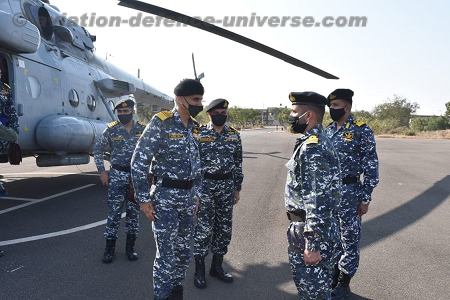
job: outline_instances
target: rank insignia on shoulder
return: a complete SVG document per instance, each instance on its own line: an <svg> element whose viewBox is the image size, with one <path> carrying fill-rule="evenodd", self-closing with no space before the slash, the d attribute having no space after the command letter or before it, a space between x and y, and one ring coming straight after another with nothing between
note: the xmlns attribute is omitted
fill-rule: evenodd
<svg viewBox="0 0 450 300"><path fill-rule="evenodd" d="M170 134L169 137L169 139L182 139L184 138L184 134Z"/></svg>
<svg viewBox="0 0 450 300"><path fill-rule="evenodd" d="M11 87L6 83L3 84L9 89L11 89Z"/></svg>
<svg viewBox="0 0 450 300"><path fill-rule="evenodd" d="M317 136L315 135L311 135L306 141L307 146L309 144L318 144L318 140L319 141Z"/></svg>
<svg viewBox="0 0 450 300"><path fill-rule="evenodd" d="M211 142L215 141L215 138L213 137L206 138L206 137L204 138L200 138L200 142Z"/></svg>
<svg viewBox="0 0 450 300"><path fill-rule="evenodd" d="M119 141L124 139L124 137L122 136L118 136L120 137L115 137L114 136L113 141Z"/></svg>
<svg viewBox="0 0 450 300"><path fill-rule="evenodd" d="M236 133L236 131L234 130L229 130L227 133L230 135L235 135Z"/></svg>
<svg viewBox="0 0 450 300"><path fill-rule="evenodd" d="M232 130L236 132L233 134L239 133L237 134L241 133L236 129L234 127L230 126L231 131Z"/></svg>
<svg viewBox="0 0 450 300"><path fill-rule="evenodd" d="M157 117L163 121L165 120L173 117L173 113L170 111L162 111L157 114L156 113L156 117Z"/></svg>
<svg viewBox="0 0 450 300"><path fill-rule="evenodd" d="M366 124L364 121L356 120L354 120L353 123L359 127L360 127Z"/></svg>
<svg viewBox="0 0 450 300"><path fill-rule="evenodd" d="M142 134L142 132L138 131L140 132L136 132L135 135L136 137L140 137Z"/></svg>
<svg viewBox="0 0 450 300"><path fill-rule="evenodd" d="M119 121L114 121L110 123L107 125L109 128L111 128L119 124Z"/></svg>
<svg viewBox="0 0 450 300"><path fill-rule="evenodd" d="M140 121L136 122L140 125L144 126L148 126L146 125L148 124Z"/></svg>

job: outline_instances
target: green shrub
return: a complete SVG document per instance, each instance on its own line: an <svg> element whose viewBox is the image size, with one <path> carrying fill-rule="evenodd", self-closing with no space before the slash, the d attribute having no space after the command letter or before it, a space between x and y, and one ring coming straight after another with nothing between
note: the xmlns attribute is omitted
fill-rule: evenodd
<svg viewBox="0 0 450 300"><path fill-rule="evenodd" d="M404 131L403 134L403 135L408 136L415 136L415 131L411 130L406 130L408 131Z"/></svg>

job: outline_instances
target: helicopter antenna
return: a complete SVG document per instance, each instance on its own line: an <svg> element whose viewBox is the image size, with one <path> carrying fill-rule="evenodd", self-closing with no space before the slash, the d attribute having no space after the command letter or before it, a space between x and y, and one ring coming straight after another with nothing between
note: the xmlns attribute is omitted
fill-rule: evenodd
<svg viewBox="0 0 450 300"><path fill-rule="evenodd" d="M192 59L194 72L195 78L195 80L199 81L198 77L197 77L195 64L194 53L192 53Z"/></svg>
<svg viewBox="0 0 450 300"><path fill-rule="evenodd" d="M194 53L192 53L193 68L194 70L195 80L199 81L203 78L205 77L204 74L205 73L201 73L197 78L196 68L195 64Z"/></svg>

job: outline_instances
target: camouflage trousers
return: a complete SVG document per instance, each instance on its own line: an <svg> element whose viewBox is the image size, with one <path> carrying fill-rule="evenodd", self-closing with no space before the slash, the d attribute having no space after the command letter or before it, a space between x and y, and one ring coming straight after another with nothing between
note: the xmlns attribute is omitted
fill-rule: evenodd
<svg viewBox="0 0 450 300"><path fill-rule="evenodd" d="M186 273L191 257L190 246L193 228L193 217L196 204L195 191L195 187L189 190L161 187L162 179L158 178L156 188L152 194L153 205L156 212L156 221L152 224L156 246L156 255L153 267L153 282L155 299L163 299L168 297L172 288L181 284L185 277Z"/></svg>
<svg viewBox="0 0 450 300"><path fill-rule="evenodd" d="M304 243L289 244L288 248L289 260L294 282L297 288L299 300L331 299L331 294L332 278L334 270L334 263L336 260L336 248L338 243L337 222L333 218L333 222L328 232L323 234L323 236L327 236L327 240L322 242L320 246L320 252L322 259L319 263L313 266L307 266L304 262ZM304 224L303 222L294 222L289 226L292 226L296 224L303 228Z"/></svg>
<svg viewBox="0 0 450 300"><path fill-rule="evenodd" d="M339 262L339 269L343 272L351 277L354 276L359 266L360 251L359 246L361 235L361 217L357 216L357 211L359 203L358 194L358 184L347 184L343 186L343 195L339 209L339 213L340 233L341 243L339 243L338 254L337 258Z"/></svg>
<svg viewBox="0 0 450 300"><path fill-rule="evenodd" d="M126 215L125 234L138 234L139 224L139 216L140 206L127 200L129 189L129 183L130 173L125 172L114 169L111 169L109 173L108 199L109 213L107 219L106 230L103 236L107 239L117 239L117 235L120 225L121 215L124 205L126 206Z"/></svg>
<svg viewBox="0 0 450 300"><path fill-rule="evenodd" d="M228 245L230 244L232 232L232 219L234 200L234 195L235 189L233 179L223 180L214 180L205 178L202 182L202 196L200 200L197 215L197 221L194 232L194 254L203 257L207 256L210 248L213 254L218 254L225 255L228 250Z"/></svg>

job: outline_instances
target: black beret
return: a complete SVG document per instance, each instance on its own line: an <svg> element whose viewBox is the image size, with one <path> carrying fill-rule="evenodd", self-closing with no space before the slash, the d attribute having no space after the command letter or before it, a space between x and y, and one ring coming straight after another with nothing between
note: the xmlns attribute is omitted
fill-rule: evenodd
<svg viewBox="0 0 450 300"><path fill-rule="evenodd" d="M134 109L135 103L133 100L128 99L124 99L124 100L119 101L116 105L114 109L115 110L121 108L129 108Z"/></svg>
<svg viewBox="0 0 450 300"><path fill-rule="evenodd" d="M206 108L206 112L208 112L214 109L228 109L229 103L227 100L219 98L212 101L211 102Z"/></svg>
<svg viewBox="0 0 450 300"><path fill-rule="evenodd" d="M302 105L321 106L325 106L327 103L327 99L323 96L317 93L313 92L292 92L289 94L289 98L293 106L294 105Z"/></svg>
<svg viewBox="0 0 450 300"><path fill-rule="evenodd" d="M205 94L204 93L204 88L202 84L198 81L193 79L184 79L176 86L174 90L174 94L177 96L188 96L196 94L201 95Z"/></svg>
<svg viewBox="0 0 450 300"><path fill-rule="evenodd" d="M330 101L335 100L341 99L349 102L352 103L352 98L354 94L354 93L352 90L348 89L337 89L331 93L328 97L328 104L326 105L330 106Z"/></svg>

